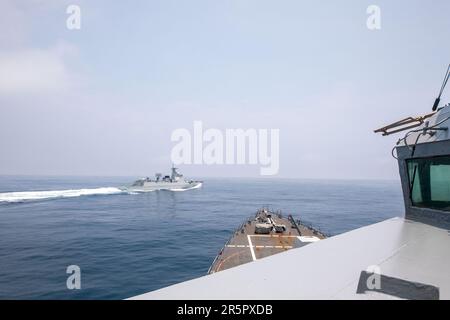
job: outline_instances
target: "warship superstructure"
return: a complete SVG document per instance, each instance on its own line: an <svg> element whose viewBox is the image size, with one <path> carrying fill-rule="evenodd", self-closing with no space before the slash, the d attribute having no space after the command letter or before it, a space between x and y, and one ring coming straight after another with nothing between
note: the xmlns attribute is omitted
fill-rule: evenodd
<svg viewBox="0 0 450 320"><path fill-rule="evenodd" d="M143 178L137 180L130 186L125 188L127 191L142 192L160 190L165 190L180 191L198 188L202 186L202 181L186 180L182 174L181 175L173 165L171 171L171 175L163 175L159 173L155 174L155 179L150 179L149 177Z"/></svg>

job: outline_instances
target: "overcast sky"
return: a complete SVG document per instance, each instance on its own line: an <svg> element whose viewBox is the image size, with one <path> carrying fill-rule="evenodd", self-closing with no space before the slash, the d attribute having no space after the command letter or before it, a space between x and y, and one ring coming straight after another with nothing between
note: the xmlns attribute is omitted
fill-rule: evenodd
<svg viewBox="0 0 450 320"><path fill-rule="evenodd" d="M36 1L0 0L0 174L73 175L124 175L139 176L168 171L170 166L171 134L177 127L192 130L193 120L201 120L205 128L273 128L280 129L280 168L278 177L366 179L397 179L397 164L389 153L398 137L382 137L373 133L373 129L410 115L420 115L430 111L450 59L450 4L448 0L432 1L264 1L260 0L146 1ZM212 166L190 165L180 167L187 176L259 176L259 166ZM81 30L66 29L67 8L71 3L81 7ZM381 30L368 30L366 8L372 4L381 7ZM449 102L450 95L446 94L442 103Z"/></svg>

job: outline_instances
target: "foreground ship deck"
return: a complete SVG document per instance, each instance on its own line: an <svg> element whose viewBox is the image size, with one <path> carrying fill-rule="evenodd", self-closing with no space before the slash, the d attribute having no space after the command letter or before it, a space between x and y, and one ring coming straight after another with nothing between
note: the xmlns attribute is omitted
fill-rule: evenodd
<svg viewBox="0 0 450 320"><path fill-rule="evenodd" d="M450 237L448 231L421 223L400 218L395 218L322 240L300 248L292 250L250 263L134 297L131 299L229 299L240 300L259 299L263 300L294 299L450 299L450 276L448 269L450 262ZM363 274L370 266L377 266L381 275L381 287L360 291L359 287L367 282Z"/></svg>
<svg viewBox="0 0 450 320"><path fill-rule="evenodd" d="M285 217L279 212L273 212L267 209L262 209L257 211L255 217L250 218L241 225L234 233L215 259L208 273L213 273L234 267L243 264L261 259L294 248L298 248L326 237L317 230L297 222L290 216ZM257 227L267 218L271 219L270 230L268 228L262 235L261 230L256 234ZM278 233L276 230L276 225L278 228Z"/></svg>

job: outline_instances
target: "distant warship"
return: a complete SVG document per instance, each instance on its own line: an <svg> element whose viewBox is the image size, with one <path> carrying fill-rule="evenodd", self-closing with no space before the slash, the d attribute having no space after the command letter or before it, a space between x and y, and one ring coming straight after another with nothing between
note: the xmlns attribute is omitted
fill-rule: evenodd
<svg viewBox="0 0 450 320"><path fill-rule="evenodd" d="M127 187L127 191L143 192L147 191L164 190L171 190L175 191L180 190L185 190L197 188L201 187L203 181L186 180L183 175L177 172L177 168L172 165L171 172L171 176L167 175L163 176L159 173L155 174L155 179L153 180L148 177L139 179L134 182L131 186Z"/></svg>

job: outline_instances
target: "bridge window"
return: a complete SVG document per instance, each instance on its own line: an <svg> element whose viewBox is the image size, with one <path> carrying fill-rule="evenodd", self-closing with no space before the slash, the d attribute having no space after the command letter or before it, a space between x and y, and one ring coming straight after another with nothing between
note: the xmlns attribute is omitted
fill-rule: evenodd
<svg viewBox="0 0 450 320"><path fill-rule="evenodd" d="M441 157L421 158L407 160L408 171L410 187L410 196L413 206L435 209L439 210L450 211L450 156L439 156Z"/></svg>

